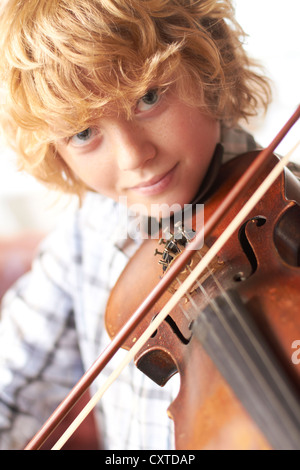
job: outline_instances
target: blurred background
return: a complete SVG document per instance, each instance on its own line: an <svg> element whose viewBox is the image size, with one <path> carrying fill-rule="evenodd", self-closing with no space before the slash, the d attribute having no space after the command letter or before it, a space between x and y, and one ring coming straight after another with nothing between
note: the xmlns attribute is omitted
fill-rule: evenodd
<svg viewBox="0 0 300 470"><path fill-rule="evenodd" d="M245 46L254 57L260 60L274 83L274 101L266 117L262 122L254 121L250 123L249 127L260 144L267 145L287 120L300 102L299 80L300 74L300 39L299 34L300 0L235 0L236 17L245 31L249 35ZM9 235L18 233L24 230L37 230L48 231L63 217L64 211L77 205L77 200L51 193L36 182L29 176L18 172L16 166L16 158L13 152L5 146L4 142L0 140L0 235ZM278 153L284 155L300 139L300 124L297 123L284 141L278 148ZM298 149L291 160L300 163L300 150Z"/></svg>

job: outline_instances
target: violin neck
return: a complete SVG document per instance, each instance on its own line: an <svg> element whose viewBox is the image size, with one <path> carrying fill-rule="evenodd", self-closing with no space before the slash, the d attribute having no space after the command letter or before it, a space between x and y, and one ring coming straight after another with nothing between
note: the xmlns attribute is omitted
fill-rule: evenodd
<svg viewBox="0 0 300 470"><path fill-rule="evenodd" d="M286 373L282 364L254 321L250 313L239 297L236 291L226 291L226 294L220 296L214 301L214 305L210 305L199 314L193 325L193 334L200 342L237 397L261 430L272 447L277 450L298 450L300 440L300 406L295 386L291 379Z"/></svg>

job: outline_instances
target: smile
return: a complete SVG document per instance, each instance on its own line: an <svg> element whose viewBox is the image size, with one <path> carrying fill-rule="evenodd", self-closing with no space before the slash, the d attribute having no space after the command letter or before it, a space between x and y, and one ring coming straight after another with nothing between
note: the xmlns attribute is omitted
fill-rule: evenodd
<svg viewBox="0 0 300 470"><path fill-rule="evenodd" d="M173 168L166 173L154 177L147 181L133 187L129 188L132 191L145 195L150 196L158 194L162 192L167 189L173 179L178 163Z"/></svg>

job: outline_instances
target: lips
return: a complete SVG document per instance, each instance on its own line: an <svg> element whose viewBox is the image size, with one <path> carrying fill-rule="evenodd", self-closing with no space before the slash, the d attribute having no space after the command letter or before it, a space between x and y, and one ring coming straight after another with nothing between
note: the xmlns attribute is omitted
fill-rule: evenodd
<svg viewBox="0 0 300 470"><path fill-rule="evenodd" d="M154 195L164 191L169 185L173 179L177 167L177 163L172 169L162 175L158 175L145 182L143 182L133 187L129 188L131 190L141 194L148 195Z"/></svg>

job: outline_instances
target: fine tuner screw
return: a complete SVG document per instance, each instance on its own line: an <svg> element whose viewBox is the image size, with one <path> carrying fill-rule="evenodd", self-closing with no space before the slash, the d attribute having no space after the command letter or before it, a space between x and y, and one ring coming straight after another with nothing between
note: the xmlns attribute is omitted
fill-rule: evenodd
<svg viewBox="0 0 300 470"><path fill-rule="evenodd" d="M156 248L154 252L154 256L160 255L161 259L157 262L163 267L163 271L165 271L169 265L177 255L181 253L182 250L179 246L180 242L178 243L174 234L170 233L167 227L163 232L163 234L168 239L162 238L164 237L160 238L158 244L160 245L164 245L164 250L160 251ZM185 241L186 243L187 239L184 234ZM182 233L183 235L183 230Z"/></svg>
<svg viewBox="0 0 300 470"><path fill-rule="evenodd" d="M165 267L167 267L169 263L168 262L163 260L160 260L157 262Z"/></svg>
<svg viewBox="0 0 300 470"><path fill-rule="evenodd" d="M182 226L182 222L180 221L178 221L175 225L176 229L181 233L186 240L187 242L191 240L190 236L187 233L183 228Z"/></svg>

